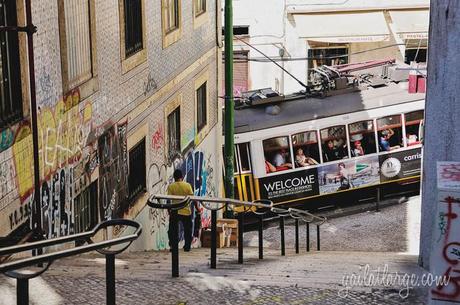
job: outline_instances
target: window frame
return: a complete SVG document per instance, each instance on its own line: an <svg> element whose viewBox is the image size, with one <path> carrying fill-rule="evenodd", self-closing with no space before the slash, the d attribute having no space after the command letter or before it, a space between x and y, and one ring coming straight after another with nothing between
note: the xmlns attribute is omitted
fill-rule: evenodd
<svg viewBox="0 0 460 305"><path fill-rule="evenodd" d="M181 132L181 105L178 105L178 106L168 113L166 117L167 127L166 131L167 133L167 154L168 160L170 160L174 159L177 155L181 153L181 136L180 138ZM175 147L172 146L171 140L170 125L170 118L172 115L176 115L177 112L177 115L175 119L176 121L175 134L176 132L175 141ZM174 147L175 149L173 152Z"/></svg>
<svg viewBox="0 0 460 305"><path fill-rule="evenodd" d="M291 162L287 162L287 163L291 163L291 168L277 170L273 172L268 172L265 170L263 170L265 176L280 174L278 173L286 173L296 169L299 169L294 167L294 161L293 148L291 138L292 134L282 134L278 135L275 135L261 139L261 144L263 156L263 166L265 169L265 161L267 161L272 164L275 168L277 166L273 164L273 160L267 160L266 155L264 144L265 141L280 138L287 138L287 146L286 150L288 153L288 158L289 158ZM280 148L275 149L279 150ZM273 149L274 152L276 150L274 149Z"/></svg>
<svg viewBox="0 0 460 305"><path fill-rule="evenodd" d="M28 62L27 39L26 35L17 34L18 54L18 71L15 72L19 75L18 80L17 88L20 93L18 95L18 101L15 107L17 107L17 114L13 115L14 117L9 119L5 119L2 123L0 120L0 131L10 127L26 119L29 115L30 107L29 109L30 99L29 95L28 68ZM16 13L16 18L14 26L25 26L25 14L23 0L13 0L9 3L14 3L14 10Z"/></svg>
<svg viewBox="0 0 460 305"><path fill-rule="evenodd" d="M405 117L404 113L400 112L399 113L376 117L375 120L375 128L377 139L378 150L377 150L379 154L384 153L389 153L400 149L405 147L405 120L404 122ZM381 131L388 129L393 129L395 128L401 128L401 141L398 143L402 143L402 145L403 146L397 145L401 147L391 149L391 144L390 146L390 150L386 151L381 149L380 139L381 135ZM395 116L399 116L400 126L398 127L394 127L395 124L391 125L384 125L384 127L380 127L379 124L379 120L384 119L390 117L397 117Z"/></svg>
<svg viewBox="0 0 460 305"><path fill-rule="evenodd" d="M250 142L244 142L242 143L235 143L235 150L236 162L238 169L235 173L242 174L252 173L251 154ZM246 148L246 155L248 162L249 169L247 170L243 170L241 159L241 155L242 157L240 146L243 146L243 144Z"/></svg>
<svg viewBox="0 0 460 305"><path fill-rule="evenodd" d="M293 157L293 169L308 168L314 167L319 165L322 164L322 155L320 141L320 137L319 130L317 129L310 129L308 130L302 131L291 134L289 135L292 149ZM301 134L305 134L306 133L314 133L316 137L316 143L318 154L318 160L317 160L310 155L308 156L317 162L318 164L314 165L304 166L297 166L295 158L296 150L294 146L293 139L293 137ZM306 143L298 145L299 146L313 145L315 143L305 144Z"/></svg>
<svg viewBox="0 0 460 305"><path fill-rule="evenodd" d="M205 0L194 0L192 1L193 13L193 23L194 29L195 29L201 26L206 23L209 19L208 4L209 1ZM196 6L197 1L204 1L204 5L205 7L203 11L197 11L197 4Z"/></svg>
<svg viewBox="0 0 460 305"><path fill-rule="evenodd" d="M309 53L319 50L343 49L345 49L346 53L344 54L350 55L350 53L351 47L349 43L320 43L311 41L307 41L308 46L307 49L307 56L308 58L313 57L317 57L312 54ZM309 59L307 62L307 76L308 80L310 80L311 70L315 67L314 63L317 62L317 59ZM345 58L345 64L350 62L349 57L350 56L344 57L342 58ZM330 65L335 65L335 63L331 63ZM327 55L324 57L326 57L331 55ZM317 63L316 66L318 66Z"/></svg>
<svg viewBox="0 0 460 305"><path fill-rule="evenodd" d="M334 125L321 128L318 129L319 133L319 140L320 140L322 163L328 163L340 160L346 160L351 158L351 154L349 142L349 138L348 133L349 135L348 129L348 125L345 121L340 124ZM347 154L346 158L345 156L336 160L324 160L325 151L322 146L327 144L326 143L330 141L331 140L328 134L327 140L324 145L323 140L321 131L332 128L336 127L344 127L345 144L347 147L346 154ZM332 139L334 140L337 138L333 137Z"/></svg>
<svg viewBox="0 0 460 305"><path fill-rule="evenodd" d="M379 147L377 131L377 125L376 120L377 119L373 118L372 119L368 119L356 121L346 124L348 129L347 132L348 143L350 154L350 158L357 158L366 156L371 155L377 153L379 153ZM350 125L359 124L357 123L362 123L365 122L372 122L373 128L374 129L370 132L366 132L373 135L375 146L375 152L369 153L365 152L363 156L353 156L351 143L356 141L352 141L351 138L352 135L350 131Z"/></svg>
<svg viewBox="0 0 460 305"><path fill-rule="evenodd" d="M90 24L89 27L90 31L89 35L90 47L91 73L91 77L85 80L83 80L74 84L70 84L68 72L69 70L68 63L67 34L65 27L65 23L66 19L65 14L65 5L64 0L58 0L58 15L61 63L61 71L63 94L64 95L74 89L78 88L80 92L80 99L83 100L99 90L98 78L97 61L96 31L95 1L87 0L88 4L89 16L88 16Z"/></svg>
<svg viewBox="0 0 460 305"><path fill-rule="evenodd" d="M206 70L197 77L194 84L194 112L195 120L194 118L195 130L195 146L202 142L205 137L210 131L210 98L209 100L210 95L209 92L210 88L209 76L209 72ZM206 98L206 120L204 125L199 126L198 117L198 90L204 85L202 84L206 84L206 90L205 94Z"/></svg>
<svg viewBox="0 0 460 305"><path fill-rule="evenodd" d="M147 184L146 159L147 161L146 137L143 137L135 144L128 150L128 160L129 168L128 166L129 171L128 178L128 201L131 203L135 202L140 196L147 191ZM142 169L142 173L136 172L132 172L132 169L134 161L131 158L134 153L138 153L135 149L139 149L143 146L143 164L137 165ZM134 176L138 178L141 174L143 179L141 183L136 184L135 189L131 188L133 187L130 182L132 181ZM140 180L139 178L135 181ZM133 173L133 176L130 174Z"/></svg>
<svg viewBox="0 0 460 305"><path fill-rule="evenodd" d="M201 130L206 127L208 119L207 113L208 111L208 96L207 81L205 81L199 88L195 90L196 103L197 107L196 106L197 122L197 131L199 134ZM199 97L203 97L200 100ZM201 109L200 107L201 104ZM204 107L204 112L203 110ZM201 116L201 121L200 119Z"/></svg>
<svg viewBox="0 0 460 305"><path fill-rule="evenodd" d="M147 50L146 21L145 4L145 0L140 0L141 8L141 14L142 20L141 24L142 28L142 49L128 56L126 54L126 43L125 39L126 35L125 30L126 29L125 22L125 0L119 0L119 20L120 42L120 50L121 64L122 74L125 74L140 65L147 62Z"/></svg>
<svg viewBox="0 0 460 305"><path fill-rule="evenodd" d="M181 9L182 7L181 0L161 0L161 9L162 31L162 36L163 50L176 42L181 38L182 32L182 16ZM175 28L167 28L167 19L169 15L169 11L168 10L169 6L167 4L168 1L177 1L177 10L176 14L177 18L177 24Z"/></svg>
<svg viewBox="0 0 460 305"><path fill-rule="evenodd" d="M425 120L425 110L423 109L417 109L419 110L415 110L407 112L402 113L402 120L404 128L403 129L403 141L404 147L412 147L410 148L416 147L423 144L423 137L421 140L420 135L420 128L422 128L424 120ZM419 128L417 136L417 140L416 143L410 144L407 141L407 123L410 122L415 122L413 121L407 121L406 119L406 115L411 114L417 112L422 112L423 116L422 117L418 122L419 123L411 124L409 125L413 125L418 124Z"/></svg>

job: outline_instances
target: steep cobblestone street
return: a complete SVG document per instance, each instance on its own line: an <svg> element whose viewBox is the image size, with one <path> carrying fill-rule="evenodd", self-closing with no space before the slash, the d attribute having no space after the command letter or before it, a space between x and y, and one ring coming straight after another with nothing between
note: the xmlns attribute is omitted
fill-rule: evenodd
<svg viewBox="0 0 460 305"><path fill-rule="evenodd" d="M171 277L169 252L139 252L120 255L117 261L117 304L194 304L240 304L244 305L263 304L425 304L426 296L426 287L407 290L404 282L396 281L384 285L378 284L368 287L343 280L353 274L361 274L368 263L371 270L380 268L380 275L384 267L388 265L388 274L396 275L413 274L419 277L424 273L416 264L417 258L413 256L394 253L370 252L337 252L327 251L296 254L289 250L286 257L281 257L278 251L272 250L265 251L265 258L261 262L257 258L257 248L245 248L245 261L243 265L237 264L237 250L228 248L218 250L218 263L216 271L209 269L209 249L193 249L191 253L180 253L181 276L177 280ZM43 277L31 281L30 288L31 305L45 304L49 305L66 304L105 304L104 258L94 255L86 255L75 258L57 261ZM0 281L1 305L15 304L15 282L2 277Z"/></svg>

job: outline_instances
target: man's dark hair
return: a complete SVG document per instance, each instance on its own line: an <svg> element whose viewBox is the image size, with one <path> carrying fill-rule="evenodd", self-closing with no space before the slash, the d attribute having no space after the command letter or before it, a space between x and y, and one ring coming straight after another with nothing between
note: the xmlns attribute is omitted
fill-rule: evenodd
<svg viewBox="0 0 460 305"><path fill-rule="evenodd" d="M174 181L175 180L183 179L183 174L181 170L180 169L176 169L173 174Z"/></svg>

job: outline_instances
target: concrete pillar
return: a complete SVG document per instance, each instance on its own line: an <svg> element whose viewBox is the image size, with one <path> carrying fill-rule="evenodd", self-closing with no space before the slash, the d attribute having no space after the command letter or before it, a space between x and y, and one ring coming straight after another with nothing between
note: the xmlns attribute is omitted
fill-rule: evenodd
<svg viewBox="0 0 460 305"><path fill-rule="evenodd" d="M441 248L437 249L434 245L438 245L440 239L444 240L439 214L443 207L441 200L443 193L438 189L437 180L437 161L460 161L460 58L458 54L460 47L460 2L456 0L438 0L431 2L429 39L428 77L426 103L424 148L423 161L422 196L422 209L420 255L419 259L420 265L434 273L445 272L437 268L442 261ZM459 232L451 232L449 239L459 240ZM447 302L430 300L431 304L447 304ZM456 296L454 303L460 302ZM460 216L455 221L460 221Z"/></svg>

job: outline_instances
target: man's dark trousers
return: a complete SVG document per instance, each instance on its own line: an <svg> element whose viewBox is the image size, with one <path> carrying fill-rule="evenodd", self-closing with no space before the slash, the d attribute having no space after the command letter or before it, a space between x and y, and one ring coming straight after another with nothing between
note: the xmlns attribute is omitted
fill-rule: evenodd
<svg viewBox="0 0 460 305"><path fill-rule="evenodd" d="M184 249L185 251L189 251L191 247L192 237L192 224L191 215L185 216L187 215L182 215L178 214L177 216L178 224L178 233L179 231L179 222L183 222L182 223L184 230L184 238L185 242ZM172 223L170 220L169 225L168 236L170 241L172 240L172 234L171 236L172 230ZM168 243L170 243L170 248L171 246L171 242Z"/></svg>

